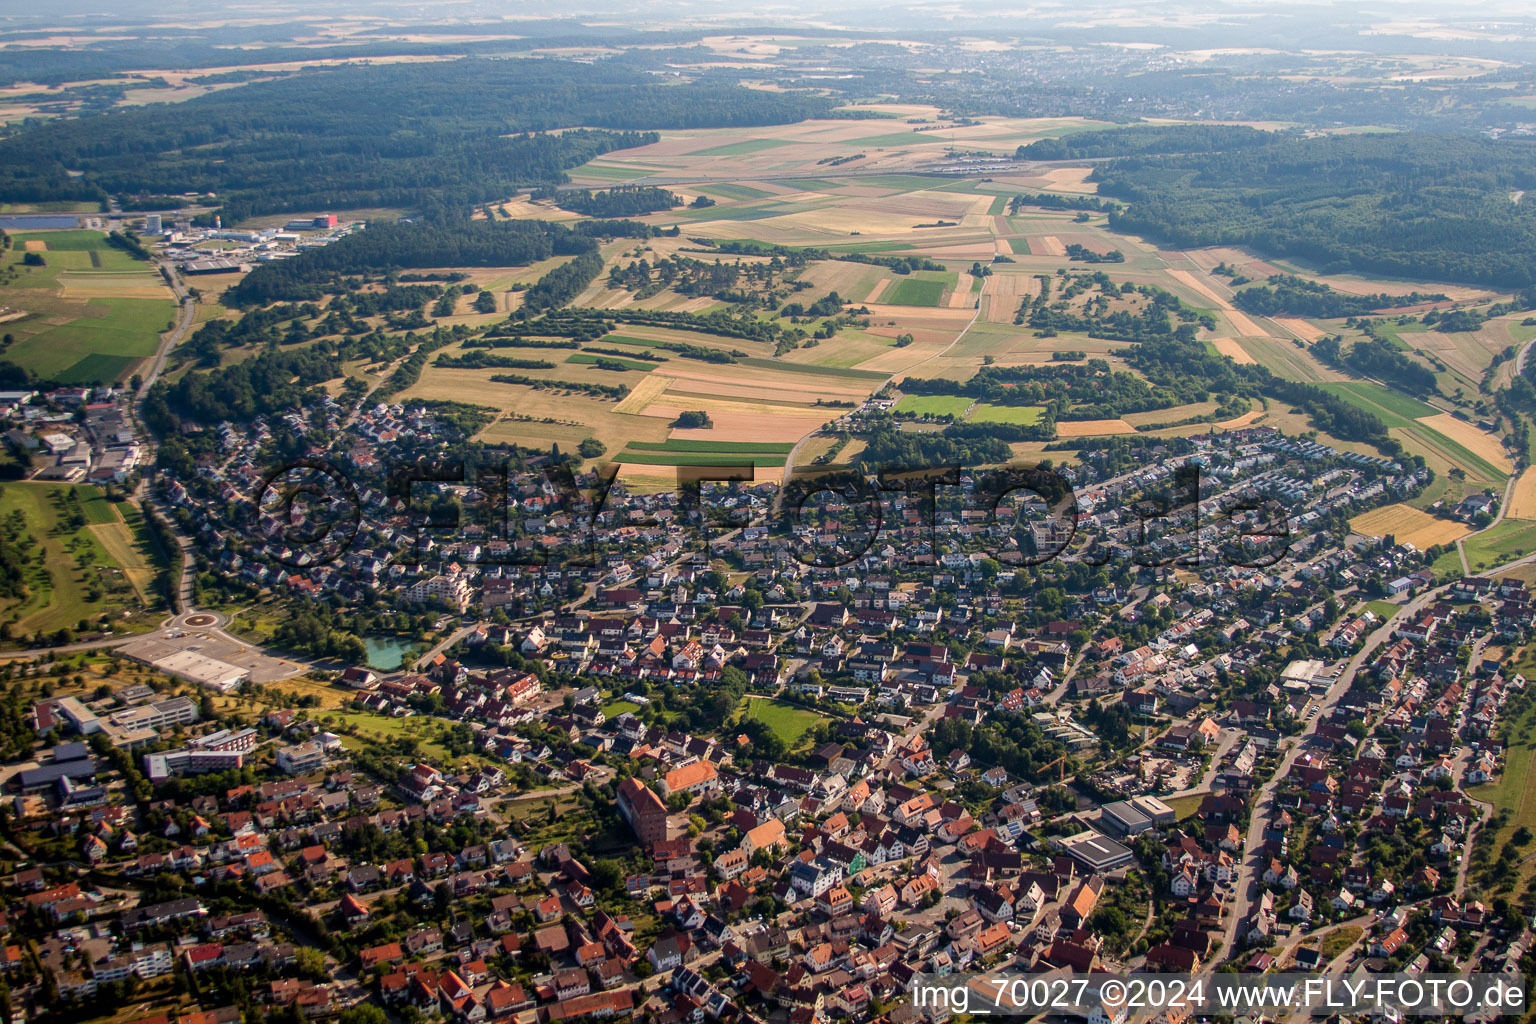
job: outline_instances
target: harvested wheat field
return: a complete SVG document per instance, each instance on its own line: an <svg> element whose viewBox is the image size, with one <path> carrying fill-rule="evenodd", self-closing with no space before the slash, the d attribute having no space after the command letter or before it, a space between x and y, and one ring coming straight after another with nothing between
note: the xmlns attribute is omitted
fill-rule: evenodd
<svg viewBox="0 0 1536 1024"><path fill-rule="evenodd" d="M1074 193L1094 193L1097 189L1097 185L1086 180L1093 171L1093 167L1061 167L1052 169L1043 174L1051 190Z"/></svg>
<svg viewBox="0 0 1536 1024"><path fill-rule="evenodd" d="M1268 411L1263 408L1254 408L1244 415L1212 424L1216 430L1235 430L1250 425L1265 415Z"/></svg>
<svg viewBox="0 0 1536 1024"><path fill-rule="evenodd" d="M1308 343L1314 342L1325 336L1325 332L1319 328L1304 320L1292 317L1274 317L1274 322Z"/></svg>
<svg viewBox="0 0 1536 1024"><path fill-rule="evenodd" d="M636 414L645 412L650 403L661 396L674 381L673 378L652 372L631 389L630 393L615 406L614 412L626 414Z"/></svg>
<svg viewBox="0 0 1536 1024"><path fill-rule="evenodd" d="M1410 544L1422 551L1433 546L1450 543L1470 533L1471 529L1465 524L1437 519L1420 510L1404 504L1398 503L1365 512L1350 521L1351 528L1360 534L1379 538L1392 535L1397 542Z"/></svg>
<svg viewBox="0 0 1536 1024"><path fill-rule="evenodd" d="M1513 473L1514 467L1505 447L1492 435L1447 413L1441 413L1433 416L1418 418L1419 422L1452 440L1507 474Z"/></svg>
<svg viewBox="0 0 1536 1024"><path fill-rule="evenodd" d="M1059 437L1081 437L1106 435L1136 432L1134 426L1122 419L1109 419L1074 421L1057 421L1056 428Z"/></svg>
<svg viewBox="0 0 1536 1024"><path fill-rule="evenodd" d="M644 415L672 421L685 410L700 409L707 411L715 427L703 429L674 429L668 434L669 439L685 440L770 442L796 442L835 417L839 410L806 411L716 399L674 400L687 403L672 405L657 404L650 407Z"/></svg>
<svg viewBox="0 0 1536 1024"><path fill-rule="evenodd" d="M1225 309L1230 308L1230 303L1212 288L1201 278L1191 271L1184 270L1168 269L1167 274L1174 279L1210 301L1219 309Z"/></svg>
<svg viewBox="0 0 1536 1024"><path fill-rule="evenodd" d="M1028 244L1032 255L1066 256L1066 248L1057 237L1052 236L1029 237Z"/></svg>
<svg viewBox="0 0 1536 1024"><path fill-rule="evenodd" d="M1221 354L1229 357L1237 364L1252 364L1256 361L1241 345L1237 340L1230 338L1211 338L1211 343Z"/></svg>
<svg viewBox="0 0 1536 1024"><path fill-rule="evenodd" d="M923 307L885 304L863 303L868 308L873 329L881 325L877 321L889 319L898 321L897 325L909 329L912 323L937 320L938 324L929 323L929 327L950 324L962 326L972 318L974 310L966 308L955 308L939 306Z"/></svg>
<svg viewBox="0 0 1536 1024"><path fill-rule="evenodd" d="M960 272L957 277L957 282L949 295L946 305L950 308L973 308L975 301L971 290L975 279L968 273Z"/></svg>
<svg viewBox="0 0 1536 1024"><path fill-rule="evenodd" d="M1512 489L1508 508L1505 513L1507 518L1536 520L1536 467L1530 467L1524 471Z"/></svg>
<svg viewBox="0 0 1536 1024"><path fill-rule="evenodd" d="M24 250L30 252L38 252L47 251L47 245L45 240L32 239L24 241Z"/></svg>

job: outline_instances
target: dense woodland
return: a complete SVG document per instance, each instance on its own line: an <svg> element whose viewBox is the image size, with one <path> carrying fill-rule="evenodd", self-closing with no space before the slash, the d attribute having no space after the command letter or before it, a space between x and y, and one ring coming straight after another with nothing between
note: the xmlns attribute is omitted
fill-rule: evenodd
<svg viewBox="0 0 1536 1024"><path fill-rule="evenodd" d="M629 218L666 210L682 205L682 199L668 190L651 186L618 186L597 192L587 189L555 192L553 196L556 206L588 217L605 218ZM536 199L542 194L535 192Z"/></svg>
<svg viewBox="0 0 1536 1024"><path fill-rule="evenodd" d="M419 223L378 221L330 245L304 251L294 258L262 264L224 294L224 303L239 306L278 301L313 301L328 291L335 291L344 277L402 269L481 266L508 267L523 266L558 255L570 255L593 252L596 247L592 238L557 224L541 221L478 221L448 217Z"/></svg>
<svg viewBox="0 0 1536 1024"><path fill-rule="evenodd" d="M1235 294L1234 304L1245 311L1263 316L1282 315L1325 318L1337 318L1365 315L1382 309L1399 308L1446 300L1444 293L1422 293L1415 291L1405 295L1378 294L1356 295L1339 292L1326 285L1291 275L1270 275L1267 285L1245 288Z"/></svg>
<svg viewBox="0 0 1536 1024"><path fill-rule="evenodd" d="M655 140L632 129L695 128L785 123L829 113L831 100L803 93L768 92L708 81L663 83L618 61L592 64L549 59L469 59L329 69L244 85L175 104L122 108L86 117L56 120L0 141L0 192L8 201L101 200L108 194L178 195L188 192L215 193L230 223L253 214L333 208L467 206L505 198L521 187L565 181L565 171L604 152ZM581 127L595 130L532 134Z"/></svg>
<svg viewBox="0 0 1536 1024"><path fill-rule="evenodd" d="M1117 134L1122 152L1147 154L1114 159L1093 170L1100 194L1129 203L1129 210L1110 214L1110 227L1184 247L1236 245L1309 261L1327 272L1350 271L1518 288L1536 284L1536 208L1512 197L1536 184L1536 142L1405 133L1332 135L1308 138L1256 133L1269 141L1258 145L1248 130L1202 129L1211 149L1182 152L1169 128L1129 128L1095 141L1089 132L1063 140L1079 155L1107 155Z"/></svg>

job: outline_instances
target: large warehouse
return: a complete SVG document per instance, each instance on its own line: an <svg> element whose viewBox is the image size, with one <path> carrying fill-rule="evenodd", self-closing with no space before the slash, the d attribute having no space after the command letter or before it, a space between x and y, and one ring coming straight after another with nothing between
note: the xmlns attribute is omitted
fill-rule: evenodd
<svg viewBox="0 0 1536 1024"><path fill-rule="evenodd" d="M126 645L119 650L126 657L171 675L225 694L231 693L249 679L249 670L221 660L154 639L144 639Z"/></svg>

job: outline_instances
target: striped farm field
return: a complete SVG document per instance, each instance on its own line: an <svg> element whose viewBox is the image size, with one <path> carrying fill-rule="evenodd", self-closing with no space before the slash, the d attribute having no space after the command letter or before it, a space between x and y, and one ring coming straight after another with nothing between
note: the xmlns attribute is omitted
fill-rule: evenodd
<svg viewBox="0 0 1536 1024"><path fill-rule="evenodd" d="M633 451L627 447L613 458L615 462L639 465L664 466L736 466L747 465L767 467L783 467L787 458L787 453L767 454L716 452L673 452Z"/></svg>
<svg viewBox="0 0 1536 1024"><path fill-rule="evenodd" d="M1397 542L1411 544L1422 552L1433 546L1450 543L1472 531L1465 524L1437 519L1422 511L1405 504L1398 503L1371 510L1354 517L1350 522L1351 528L1361 534L1378 538L1392 536Z"/></svg>
<svg viewBox="0 0 1536 1024"><path fill-rule="evenodd" d="M663 442L631 442L626 450L638 451L689 453L704 452L763 454L776 454L787 455L794 447L794 443L782 442L743 442L683 439L670 439Z"/></svg>
<svg viewBox="0 0 1536 1024"><path fill-rule="evenodd" d="M1472 424L1444 412L1432 416L1419 418L1419 422L1455 442L1507 475L1513 472L1514 468L1507 451L1497 438Z"/></svg>

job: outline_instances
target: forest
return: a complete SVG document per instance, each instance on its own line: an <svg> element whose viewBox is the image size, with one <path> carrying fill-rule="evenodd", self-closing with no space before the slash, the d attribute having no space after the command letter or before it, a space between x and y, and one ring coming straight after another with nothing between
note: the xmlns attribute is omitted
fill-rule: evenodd
<svg viewBox="0 0 1536 1024"><path fill-rule="evenodd" d="M313 301L337 287L343 277L411 268L454 267L505 267L524 266L554 256L594 252L594 241L561 225L540 221L479 221L446 217L416 223L376 221L329 245L305 251L290 259L261 264L239 283L226 291L222 301L228 305L242 306L281 301Z"/></svg>
<svg viewBox="0 0 1536 1024"><path fill-rule="evenodd" d="M372 207L461 208L507 197L520 188L562 182L567 169L613 149L642 145L657 138L633 130L696 128L787 123L828 113L833 102L807 93L762 91L709 81L661 82L620 62L588 64L560 59L471 59L345 67L312 71L211 93L180 103L121 108L85 117L49 121L0 141L0 189L9 201L102 200L109 193L127 196L214 193L229 224L260 213Z"/></svg>
<svg viewBox="0 0 1536 1024"><path fill-rule="evenodd" d="M610 189L594 192L588 189L556 192L553 197L557 206L584 216L598 218L630 218L673 208L682 204L682 200L675 194L667 190L651 186L616 186ZM533 198L539 198L542 194L536 191Z"/></svg>
<svg viewBox="0 0 1536 1024"><path fill-rule="evenodd" d="M1427 293L1355 295L1339 292L1326 285L1288 274L1270 275L1267 285L1245 288L1237 292L1234 301L1237 308L1262 316L1285 315L1306 317L1335 318L1365 315L1382 309L1399 308L1446 300L1447 296L1441 293Z"/></svg>
<svg viewBox="0 0 1536 1024"><path fill-rule="evenodd" d="M1270 254L1305 260L1327 273L1356 272L1514 288L1536 284L1536 207L1514 201L1515 195L1536 185L1536 141L1404 133L1330 135L1306 138L1255 133L1268 141L1257 146L1249 136L1210 131L1211 151L1168 153L1167 128L1130 128L1105 134L1122 139L1122 156L1094 168L1099 194L1129 203L1129 210L1110 214L1110 227L1181 247L1246 246ZM1108 150L1109 139L1096 144L1087 133L1063 140L1086 156Z"/></svg>

